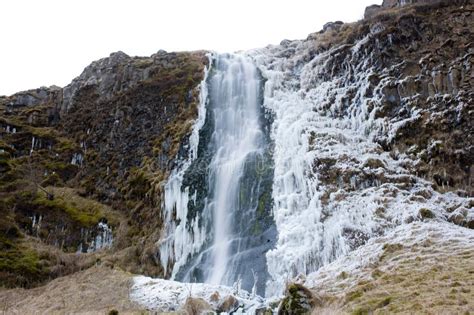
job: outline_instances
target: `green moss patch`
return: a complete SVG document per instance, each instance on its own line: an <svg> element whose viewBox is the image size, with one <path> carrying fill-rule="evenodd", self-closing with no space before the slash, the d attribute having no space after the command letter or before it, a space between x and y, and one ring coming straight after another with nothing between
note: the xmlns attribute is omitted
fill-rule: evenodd
<svg viewBox="0 0 474 315"><path fill-rule="evenodd" d="M92 200L81 197L72 189L68 188L57 188L49 187L46 189L54 195L54 200L49 200L45 192L39 192L33 202L33 205L45 208L45 210L54 211L67 214L72 220L77 222L84 227L91 227L97 225L100 220L105 218L109 222L117 224L115 219L110 214L110 209L104 205Z"/></svg>

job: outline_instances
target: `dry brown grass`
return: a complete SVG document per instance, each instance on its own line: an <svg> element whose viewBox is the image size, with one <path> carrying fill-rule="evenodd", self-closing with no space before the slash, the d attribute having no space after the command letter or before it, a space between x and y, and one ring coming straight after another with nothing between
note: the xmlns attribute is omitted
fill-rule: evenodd
<svg viewBox="0 0 474 315"><path fill-rule="evenodd" d="M147 312L134 303L129 300L129 290L132 283L132 275L118 269L111 269L106 267L96 266L84 271L68 276L56 279L44 286L29 290L19 289L0 290L0 314L103 314L107 314L112 310L116 310L121 314L147 314Z"/></svg>
<svg viewBox="0 0 474 315"><path fill-rule="evenodd" d="M461 242L454 240L443 241L443 235L434 235L422 242L407 246L396 246L388 243L379 257L379 261L371 264L362 270L357 270L354 274L344 273L344 277L336 277L312 289L323 295L327 293L325 306L315 310L315 314L468 314L474 312L474 244L468 240Z"/></svg>

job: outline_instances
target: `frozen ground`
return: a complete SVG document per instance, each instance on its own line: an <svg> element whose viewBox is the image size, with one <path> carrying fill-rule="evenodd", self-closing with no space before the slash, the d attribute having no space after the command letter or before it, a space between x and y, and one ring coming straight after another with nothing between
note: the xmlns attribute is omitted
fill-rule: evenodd
<svg viewBox="0 0 474 315"><path fill-rule="evenodd" d="M134 277L134 284L131 289L130 298L145 308L150 310L154 310L164 312L177 311L181 309L188 297L199 298L203 299L215 308L228 296L231 295L237 298L239 302L239 309L236 313L253 314L259 308L264 307L266 302L263 298L259 297L239 288L238 285L231 287L217 285L198 283L184 283L175 281L159 279L154 279L142 276ZM212 295L219 296L219 299L213 301Z"/></svg>

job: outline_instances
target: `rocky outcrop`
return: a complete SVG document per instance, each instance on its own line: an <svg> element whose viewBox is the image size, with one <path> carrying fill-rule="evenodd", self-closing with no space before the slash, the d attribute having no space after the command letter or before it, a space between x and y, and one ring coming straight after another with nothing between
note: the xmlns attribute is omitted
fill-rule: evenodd
<svg viewBox="0 0 474 315"><path fill-rule="evenodd" d="M321 306L321 302L319 298L312 292L307 288L300 284L294 283L289 284L286 290L285 297L281 302L278 308L277 315L303 314L311 313L309 312L317 306Z"/></svg>
<svg viewBox="0 0 474 315"><path fill-rule="evenodd" d="M278 171L272 185L278 198L265 197L268 203L281 202L283 211L274 213L279 228L287 231L269 257L269 268L274 278L311 272L382 234L388 229L402 224L440 222L450 227L474 228L472 171L473 159L473 55L472 36L474 12L473 1L384 1L383 5L368 7L365 20L351 24L327 23L322 30L301 41L286 41L251 53L267 81L275 84L265 96L265 104L281 125L273 125L280 139L297 141L275 143L274 157ZM3 286L31 286L99 263L153 276L163 276L156 245L161 233L161 187L178 159L186 154L189 132L197 113L196 106L199 86L207 60L204 52L170 53L161 51L150 57L130 57L120 51L93 63L66 88L48 87L0 98L0 281ZM307 311L321 303L304 286L290 285L280 312ZM103 231L105 222L111 228L114 240L110 250L75 255L75 250L86 251ZM224 311L233 311L237 305L231 296L223 302L218 295L211 301ZM387 307L392 301L379 298L367 311ZM403 245L393 244L384 249L387 255L403 249ZM471 257L459 251L461 265ZM200 301L191 301L202 309L208 308ZM288 153L287 148L303 148ZM198 186L200 178L191 178ZM342 281L349 275L340 274Z"/></svg>
<svg viewBox="0 0 474 315"><path fill-rule="evenodd" d="M472 0L453 0L455 1L449 0L450 1L444 0L384 0L382 5L372 5L366 8L365 11L364 18L368 19L376 16L377 15L388 11L386 10L393 9L403 7L409 5L419 5L423 6L430 5L434 6L439 5L462 5L473 4Z"/></svg>

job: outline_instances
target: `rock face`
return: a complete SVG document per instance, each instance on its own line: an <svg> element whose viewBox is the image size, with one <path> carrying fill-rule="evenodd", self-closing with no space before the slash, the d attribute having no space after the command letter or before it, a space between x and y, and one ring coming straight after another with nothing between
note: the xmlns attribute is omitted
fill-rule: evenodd
<svg viewBox="0 0 474 315"><path fill-rule="evenodd" d="M183 53L168 53L161 51L150 57L130 57L122 52L113 53L109 57L94 62L65 88L51 87L22 92L0 99L0 196L1 228L0 283L6 286L32 286L48 278L63 275L94 264L97 255L112 263L132 271L158 275L161 271L154 246L158 239L161 220L155 209L160 203L159 190L181 149L185 147L190 128L197 114L197 98L207 59L205 52ZM71 259L75 252L86 252L109 247L113 237L113 248L108 251L121 253L114 256L101 254L85 254L83 259ZM40 251L38 246L33 246L32 242L39 242L46 247Z"/></svg>

